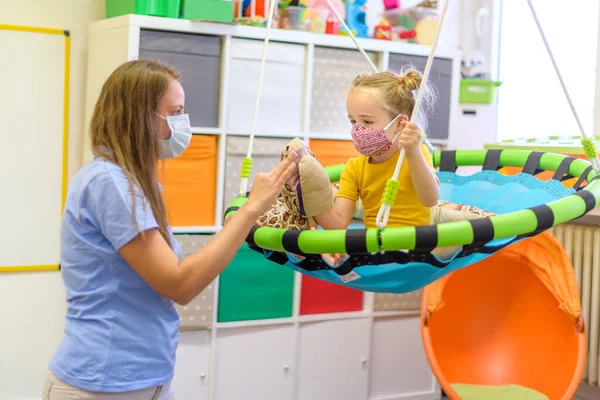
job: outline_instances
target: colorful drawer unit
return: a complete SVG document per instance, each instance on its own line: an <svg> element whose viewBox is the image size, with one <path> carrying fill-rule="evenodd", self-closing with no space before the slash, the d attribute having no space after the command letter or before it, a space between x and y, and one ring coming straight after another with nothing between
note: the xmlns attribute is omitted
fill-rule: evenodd
<svg viewBox="0 0 600 400"><path fill-rule="evenodd" d="M162 194L168 211L169 223L174 227L214 226L215 222L216 189L217 171L217 137L209 135L193 135L188 149L179 157L160 162L158 168L160 182L163 186Z"/></svg>
<svg viewBox="0 0 600 400"><path fill-rule="evenodd" d="M351 127L347 115L346 104L347 92L354 78L359 74L371 71L370 67L359 51L324 47L314 47L314 64L312 80L312 89L310 124L310 132L325 133L349 134ZM366 52L376 65L378 57L374 53Z"/></svg>
<svg viewBox="0 0 600 400"><path fill-rule="evenodd" d="M178 305L176 306L180 316L180 330L194 330L205 329L211 326L213 320L214 310L214 284L212 283L197 296L188 304L184 306ZM179 243L185 256L189 256L203 247L210 241L213 236L200 234L178 234L174 236Z"/></svg>
<svg viewBox="0 0 600 400"><path fill-rule="evenodd" d="M221 57L222 39L217 36L146 30L142 30L140 34L139 59L157 59L171 66L181 73L181 83L185 91L185 108L190 117L191 124L195 127L218 127L221 72Z"/></svg>
<svg viewBox="0 0 600 400"><path fill-rule="evenodd" d="M258 117L256 127L256 132L262 134L275 134L288 133L292 135L296 135L302 132L303 103L305 82L305 71L306 47L302 45L273 42L269 42L260 98ZM250 132L253 118L264 41L247 39L233 38L231 42L231 57L229 66L227 108L227 128L230 132L241 133Z"/></svg>

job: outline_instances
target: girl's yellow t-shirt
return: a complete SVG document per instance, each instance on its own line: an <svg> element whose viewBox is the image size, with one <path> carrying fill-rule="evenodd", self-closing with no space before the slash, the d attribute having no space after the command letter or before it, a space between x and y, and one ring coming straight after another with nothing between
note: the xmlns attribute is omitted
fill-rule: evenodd
<svg viewBox="0 0 600 400"><path fill-rule="evenodd" d="M369 157L361 155L348 160L341 174L337 196L356 201L360 198L363 204L364 210L363 220L366 228L376 228L376 218L380 208L383 193L388 179L392 178L400 154L398 150L390 159L382 163L374 164L369 162ZM398 179L399 184L395 202L391 209L387 226L391 227L408 226L419 226L431 224L431 209L421 204L413 184L406 157L402 165ZM420 149L427 163L435 173L431 156L425 145L421 144Z"/></svg>

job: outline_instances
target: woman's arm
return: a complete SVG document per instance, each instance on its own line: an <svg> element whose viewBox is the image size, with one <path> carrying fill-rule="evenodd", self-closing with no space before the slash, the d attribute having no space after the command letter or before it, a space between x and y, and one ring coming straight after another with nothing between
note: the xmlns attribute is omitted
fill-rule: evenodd
<svg viewBox="0 0 600 400"><path fill-rule="evenodd" d="M283 184L293 170L297 155L294 153L267 174L257 174L248 200L235 214L231 216L220 232L202 249L180 261L156 228L147 230L119 249L120 254L137 273L158 293L182 305L187 304L215 279L231 261L245 240L256 219L269 208L279 193Z"/></svg>

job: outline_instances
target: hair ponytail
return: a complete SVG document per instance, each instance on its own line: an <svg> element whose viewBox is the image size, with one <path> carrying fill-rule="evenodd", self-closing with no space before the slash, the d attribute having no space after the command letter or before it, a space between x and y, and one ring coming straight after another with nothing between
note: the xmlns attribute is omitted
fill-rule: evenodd
<svg viewBox="0 0 600 400"><path fill-rule="evenodd" d="M405 114L411 117L413 113L418 91L423 81L421 73L413 67L407 66L399 74L389 71L370 74L366 73L358 75L353 81L351 85L351 90L363 88L375 89L379 92L381 99L383 108L387 110L392 118L400 114ZM427 82L423 90L419 112L417 116L417 122L423 131L427 131L427 116L432 110L436 99L436 95L432 86Z"/></svg>

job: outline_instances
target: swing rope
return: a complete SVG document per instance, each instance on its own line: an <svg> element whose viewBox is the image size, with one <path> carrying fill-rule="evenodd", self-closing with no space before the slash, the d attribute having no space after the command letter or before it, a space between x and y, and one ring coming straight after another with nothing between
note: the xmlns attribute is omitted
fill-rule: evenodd
<svg viewBox="0 0 600 400"><path fill-rule="evenodd" d="M239 195L243 196L247 193L248 181L251 175L253 161L251 157L259 107L260 98L266 62L267 48L268 50L269 34L271 29L275 7L277 0L271 0L269 6L269 13L267 21L267 24L259 75L256 98L255 101L254 110L248 146L247 155L243 160L240 175L241 178Z"/></svg>
<svg viewBox="0 0 600 400"><path fill-rule="evenodd" d="M589 137L585 132L582 124L566 86L548 42L531 0L527 0L528 4L533 16L535 22L551 61L567 100L573 114L582 136L581 143L584 149L585 154L589 159L595 172L597 173L600 166L600 162L597 155L598 154L595 147L594 139Z"/></svg>
<svg viewBox="0 0 600 400"><path fill-rule="evenodd" d="M371 59L360 45L351 31L341 16L333 5L330 0L326 0L327 3L331 10L334 14L354 43L359 51L365 59L369 64L375 73L380 72Z"/></svg>
<svg viewBox="0 0 600 400"><path fill-rule="evenodd" d="M333 5L330 0L326 0L327 4L338 20L342 25L352 40L359 51L363 56L369 64L375 73L380 72L371 59L360 45L356 39L352 32L345 22L341 16L337 11ZM432 155L436 150L433 146L428 140L425 134L423 134L422 141L426 146Z"/></svg>
<svg viewBox="0 0 600 400"><path fill-rule="evenodd" d="M391 206L394 204L399 184L398 178L405 156L405 149L402 147L392 178L388 180L383 194L382 203L376 219L376 224L380 230L384 229L388 222ZM446 0L441 12L439 24L434 41L429 54L413 110L410 121L411 123L415 123L419 110L423 95L424 89L428 80L429 75L433 58L445 17L449 1L451 0Z"/></svg>

